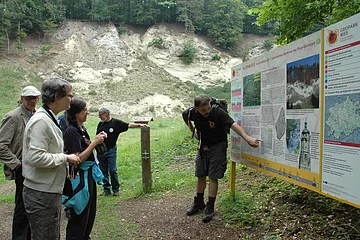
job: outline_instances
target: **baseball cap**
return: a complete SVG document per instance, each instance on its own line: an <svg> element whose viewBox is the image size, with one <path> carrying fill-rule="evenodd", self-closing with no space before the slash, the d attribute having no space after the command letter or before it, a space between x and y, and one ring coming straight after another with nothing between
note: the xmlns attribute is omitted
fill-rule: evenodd
<svg viewBox="0 0 360 240"><path fill-rule="evenodd" d="M32 86L27 86L23 88L21 92L21 96L25 97L30 96L40 96L41 94L41 93L36 87Z"/></svg>

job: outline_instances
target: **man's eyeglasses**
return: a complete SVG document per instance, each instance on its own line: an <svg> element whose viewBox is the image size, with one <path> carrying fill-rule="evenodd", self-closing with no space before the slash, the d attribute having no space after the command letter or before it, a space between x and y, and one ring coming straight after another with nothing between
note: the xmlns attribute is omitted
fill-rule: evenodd
<svg viewBox="0 0 360 240"><path fill-rule="evenodd" d="M28 101L37 101L39 98L39 96L25 96L24 98Z"/></svg>
<svg viewBox="0 0 360 240"><path fill-rule="evenodd" d="M103 113L99 113L99 117L100 117L106 113L104 111Z"/></svg>

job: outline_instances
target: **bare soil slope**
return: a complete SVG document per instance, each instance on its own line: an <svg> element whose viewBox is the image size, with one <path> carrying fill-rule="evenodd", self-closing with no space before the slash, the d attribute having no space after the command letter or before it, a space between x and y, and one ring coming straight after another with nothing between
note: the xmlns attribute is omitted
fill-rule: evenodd
<svg viewBox="0 0 360 240"><path fill-rule="evenodd" d="M17 53L3 60L3 64L16 65L34 72L44 78L50 75L59 75L71 81L76 95L86 99L90 104L90 108L95 110L102 105L107 105L114 113L129 117L136 116L169 117L176 117L180 115L181 111L192 103L194 84L204 88L222 85L230 80L231 67L243 62L240 58L230 54L215 47L209 39L186 32L181 25L160 24L146 29L137 29L129 26L127 32L119 35L117 27L111 23L98 23L75 21L67 21L54 33L52 38L41 42L37 39L28 39L25 43L25 51L12 51ZM196 60L190 65L185 65L181 60L184 43L191 41L197 46ZM259 48L267 37L251 35L245 37L239 46L256 49L253 55L258 55L263 51ZM155 40L160 38L164 40L164 48L158 48L150 44ZM222 56L220 60L216 61L211 60L216 55Z"/></svg>

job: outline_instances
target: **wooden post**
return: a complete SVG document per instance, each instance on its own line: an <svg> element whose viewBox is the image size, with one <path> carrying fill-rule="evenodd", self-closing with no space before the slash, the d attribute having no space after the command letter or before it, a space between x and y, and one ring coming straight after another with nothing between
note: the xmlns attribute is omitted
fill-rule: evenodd
<svg viewBox="0 0 360 240"><path fill-rule="evenodd" d="M234 200L235 194L235 188L236 172L236 162L232 161L231 160L230 171L230 195Z"/></svg>
<svg viewBox="0 0 360 240"><path fill-rule="evenodd" d="M149 192L152 188L152 180L151 165L150 144L150 127L145 127L141 128L141 148L142 168L142 179L145 192ZM146 118L141 118L133 120L134 123L147 124L148 124L148 122L154 120L150 117Z"/></svg>

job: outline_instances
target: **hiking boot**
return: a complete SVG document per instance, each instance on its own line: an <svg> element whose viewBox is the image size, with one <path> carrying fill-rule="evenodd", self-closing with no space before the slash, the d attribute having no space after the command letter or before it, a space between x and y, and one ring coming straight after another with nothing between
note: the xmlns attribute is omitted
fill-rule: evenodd
<svg viewBox="0 0 360 240"><path fill-rule="evenodd" d="M112 193L110 192L105 191L101 194L99 195L103 196L108 196Z"/></svg>
<svg viewBox="0 0 360 240"><path fill-rule="evenodd" d="M215 214L214 207L215 206L210 206L210 205L208 202L206 205L205 212L204 216L202 220L205 224L206 223L210 222L213 218Z"/></svg>
<svg viewBox="0 0 360 240"><path fill-rule="evenodd" d="M187 215L189 216L193 215L197 213L201 210L205 208L206 206L203 200L204 199L197 199L197 198L195 195L193 204L187 211Z"/></svg>
<svg viewBox="0 0 360 240"><path fill-rule="evenodd" d="M114 191L113 196L119 196L119 192L115 192Z"/></svg>

